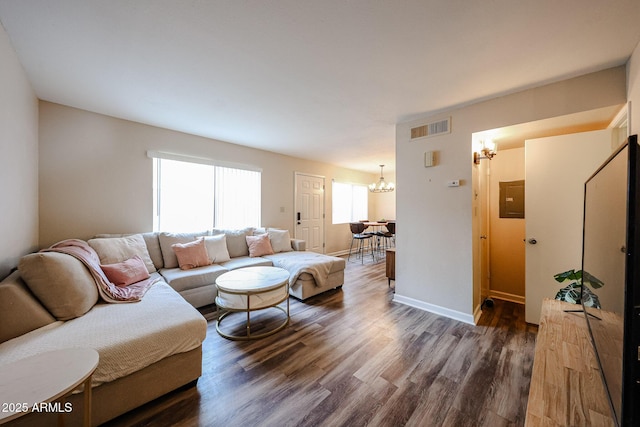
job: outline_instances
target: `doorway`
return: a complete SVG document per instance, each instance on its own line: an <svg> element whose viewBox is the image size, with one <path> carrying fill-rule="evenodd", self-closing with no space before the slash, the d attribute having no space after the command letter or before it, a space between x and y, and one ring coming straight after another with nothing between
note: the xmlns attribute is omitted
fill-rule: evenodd
<svg viewBox="0 0 640 427"><path fill-rule="evenodd" d="M488 220L483 228L480 220L475 229L478 252L474 254L474 276L478 279L473 289L480 289L482 297L478 300L474 297L474 303L481 307L487 298L502 299L522 304L526 302L527 322L538 324L541 301L545 297L553 298L558 287L552 275L573 268L580 269L580 260L562 260L562 255L548 255L547 260L552 259L568 267L557 271L559 267L546 261L547 269L542 269L535 257L535 252L542 254L552 254L546 246L564 246L543 235L546 229L552 230L549 218L542 220L542 231L538 231L529 224L529 219L540 214L528 209L536 206L561 218L567 217L561 201L553 202L550 196L557 195L563 201L564 191L556 184L562 177L553 177L554 172L567 173L576 178L579 198L584 181L618 143L616 134L626 134L625 122L617 118L613 123L610 118L621 110L627 111L621 105L604 109L474 134L474 141L492 137L499 145L498 155L491 160L482 160L474 172L474 178L479 180L478 188L486 187L486 201L483 214ZM561 143L562 137L547 138L547 151L536 159L525 149L525 139L534 148L538 138L561 134L575 134L605 127L610 122L621 129L605 131L596 145L600 147L593 156L586 154L594 150L582 145L588 139L584 136L577 136L577 146L564 153L556 150ZM500 184L512 183L524 179L527 205L525 218L500 217L499 211L500 193ZM560 253L580 252L581 239L562 237L566 227L560 225L560 231L550 231L552 235L564 240L575 241L575 248ZM545 183L533 181L529 173L537 171L549 181ZM530 199L529 189L539 189L543 197L537 201ZM579 218L568 221L581 228L581 209L578 203ZM606 120L592 120L599 115L608 116ZM580 123L578 119L581 114L585 117L585 123ZM573 171L583 165L586 172ZM530 276L537 271L538 277ZM527 242L533 239L536 245ZM565 123L575 123L571 127ZM511 136L504 137L509 131Z"/></svg>
<svg viewBox="0 0 640 427"><path fill-rule="evenodd" d="M321 176L305 174L296 172L295 175L295 238L305 240L307 250L319 253L324 253L325 246L324 235L324 224L325 212L324 207L325 181L325 177Z"/></svg>

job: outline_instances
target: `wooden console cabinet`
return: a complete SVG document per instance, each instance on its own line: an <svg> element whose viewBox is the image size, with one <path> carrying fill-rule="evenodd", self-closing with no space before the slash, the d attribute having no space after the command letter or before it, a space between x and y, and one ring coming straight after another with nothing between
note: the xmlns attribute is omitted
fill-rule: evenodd
<svg viewBox="0 0 640 427"><path fill-rule="evenodd" d="M390 287L391 280L395 280L395 248L389 248L386 252L386 276L388 279L388 283Z"/></svg>
<svg viewBox="0 0 640 427"><path fill-rule="evenodd" d="M560 301L544 299L536 345L525 423L525 427L548 426L614 426L605 390L603 385L583 313L567 313L563 310L574 310L581 307Z"/></svg>

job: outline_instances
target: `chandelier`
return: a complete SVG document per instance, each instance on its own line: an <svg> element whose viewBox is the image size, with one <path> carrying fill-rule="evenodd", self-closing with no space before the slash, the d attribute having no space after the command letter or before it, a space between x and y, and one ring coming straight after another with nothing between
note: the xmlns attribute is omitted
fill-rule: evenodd
<svg viewBox="0 0 640 427"><path fill-rule="evenodd" d="M381 171L381 175L377 183L371 183L369 186L369 191L374 193L378 193L389 192L394 191L395 187L394 183L387 183L383 176L383 171L384 165L380 165Z"/></svg>

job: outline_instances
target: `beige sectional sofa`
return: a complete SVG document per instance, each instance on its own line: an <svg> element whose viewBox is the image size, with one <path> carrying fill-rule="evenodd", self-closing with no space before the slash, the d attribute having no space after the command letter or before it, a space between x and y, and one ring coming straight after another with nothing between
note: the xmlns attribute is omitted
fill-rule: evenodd
<svg viewBox="0 0 640 427"><path fill-rule="evenodd" d="M345 259L305 251L305 241L290 239L285 230L247 228L242 230L212 230L200 233L146 233L134 235L101 235L86 241L100 258L100 264L121 263L135 255L144 265L153 284L139 302L108 303L101 299L95 278L85 264L73 256L56 252L40 252L23 257L17 270L0 283L0 366L37 354L70 347L90 347L98 351L100 360L93 377L93 400L92 425L103 423L179 387L195 383L202 372L202 343L206 336L207 322L195 308L213 303L215 299L215 278L227 271L250 266L273 265L287 269L291 276L290 294L302 300L342 285L344 280ZM172 245L193 242L201 239L206 242L211 263L197 268L181 269ZM56 414L30 414L12 421L11 425L51 425L56 422ZM256 256L250 250L246 236L266 236L270 239L273 253ZM65 414L66 425L81 425L82 413L81 409ZM82 394L74 394L67 400L77 408L82 408Z"/></svg>
<svg viewBox="0 0 640 427"><path fill-rule="evenodd" d="M216 229L190 233L171 233L163 232L143 234L153 264L166 281L170 285L195 307L200 307L214 303L216 293L215 286L215 279L222 274L235 269L253 266L273 266L285 268L290 272L290 295L302 300L332 289L340 288L344 282L345 259L306 251L305 240L290 239L288 231L269 228L248 228L237 230L228 230ZM181 270L171 245L191 242L201 237L214 237L223 235L228 255L228 260L219 261L215 260L209 265L186 270ZM275 254L252 257L245 237L268 234ZM120 237L124 235L102 234L96 238ZM209 249L210 254L216 252Z"/></svg>
<svg viewBox="0 0 640 427"><path fill-rule="evenodd" d="M139 302L115 304L96 301L86 313L64 320L51 314L52 310L58 312L58 316L68 317L75 308L56 303L51 295L38 299L16 271L0 283L0 366L40 353L74 347L87 347L95 349L99 354L100 360L92 379L93 388L92 425L98 425L180 387L195 383L202 372L202 343L206 337L207 323L201 314L163 281L156 282ZM54 413L32 413L12 421L9 426L45 426L56 425L58 415ZM64 415L65 425L73 426L82 425L83 395L76 393L67 399L74 409ZM63 280L52 278L52 289ZM60 293L66 300L69 295L68 288ZM81 263L68 255L68 263ZM25 381L38 381L25 373Z"/></svg>

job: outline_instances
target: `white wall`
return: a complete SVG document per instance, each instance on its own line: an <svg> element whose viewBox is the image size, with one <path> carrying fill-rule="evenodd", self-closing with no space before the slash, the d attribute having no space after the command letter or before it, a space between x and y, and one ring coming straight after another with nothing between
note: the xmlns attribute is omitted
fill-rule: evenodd
<svg viewBox="0 0 640 427"><path fill-rule="evenodd" d="M640 134L640 42L636 47L630 59L627 64L627 97L631 104L630 109L629 126L629 134Z"/></svg>
<svg viewBox="0 0 640 427"><path fill-rule="evenodd" d="M25 73L11 45L4 28L0 24L0 236L0 279L4 278L17 264L20 257L36 248L38 241L38 152L38 102Z"/></svg>
<svg viewBox="0 0 640 427"><path fill-rule="evenodd" d="M333 253L348 249L351 238L348 224L331 225L331 180L368 184L378 179L379 175L359 172L317 162L295 158L110 117L47 102L40 102L40 246L46 246L65 238L88 238L98 233L116 233L149 231L153 228L152 207L152 160L145 155L148 150L167 152L257 166L262 168L262 225L289 229L293 234L294 220L294 172L325 176L326 190L325 200L327 253ZM378 203L380 195L370 195L369 212L376 217L381 214L375 205L384 206L383 211L391 210L395 217L395 199L382 198L385 203Z"/></svg>
<svg viewBox="0 0 640 427"><path fill-rule="evenodd" d="M477 218L472 209L472 134L476 132L614 105L626 103L625 66L606 70L516 93L432 116L428 116L398 124L396 130L397 221L400 225L397 233L396 288L395 300L472 323L478 312L479 300L473 275L474 259L477 259ZM409 140L410 129L448 116L452 118L452 133L415 142ZM425 168L422 160L425 151L438 151L439 162L436 167ZM446 182L453 179L461 180L461 187L447 187Z"/></svg>

